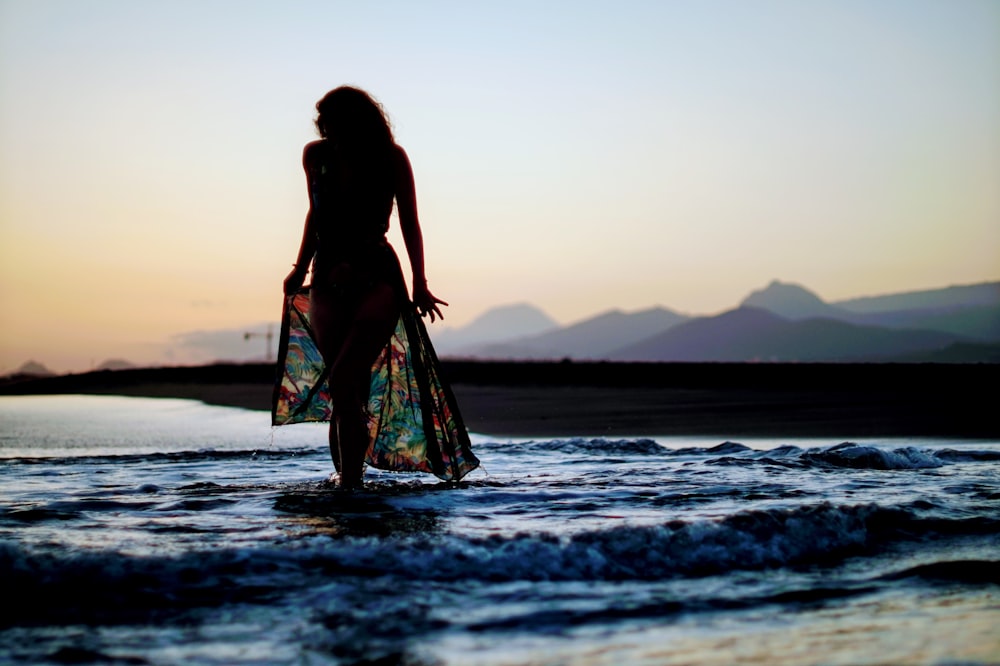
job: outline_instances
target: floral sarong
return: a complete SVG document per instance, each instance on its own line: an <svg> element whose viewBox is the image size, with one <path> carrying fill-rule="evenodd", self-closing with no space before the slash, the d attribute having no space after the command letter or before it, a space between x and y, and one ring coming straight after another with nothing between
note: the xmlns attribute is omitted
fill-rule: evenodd
<svg viewBox="0 0 1000 666"><path fill-rule="evenodd" d="M365 461L373 467L386 470L427 472L447 481L458 480L480 464L471 450L469 437L452 392L440 373L440 366L423 322L410 304L403 308L393 334L373 365L367 413L370 442ZM276 377L272 403L272 424L280 425L314 421L330 421L332 416L327 368L315 343L310 322L309 287L285 298Z"/></svg>

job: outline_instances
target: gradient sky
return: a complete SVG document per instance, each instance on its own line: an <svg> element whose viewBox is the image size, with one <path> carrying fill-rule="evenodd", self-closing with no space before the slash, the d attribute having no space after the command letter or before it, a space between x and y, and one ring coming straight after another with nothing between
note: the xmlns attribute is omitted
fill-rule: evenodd
<svg viewBox="0 0 1000 666"><path fill-rule="evenodd" d="M718 313L776 277L808 286L827 300L1000 279L1000 4L993 0L677 1L380 2L203 0L0 0L0 374L32 358L58 370L84 370L111 356L147 363L187 360L168 349L174 336L192 331L242 327L279 319L282 281L295 257L307 203L300 162L302 145L313 139L313 103L329 89L345 82L365 87L384 103L414 166L432 292L451 302L445 325L462 325L493 305L531 301L565 324L614 307L633 309L661 305L689 313Z"/></svg>

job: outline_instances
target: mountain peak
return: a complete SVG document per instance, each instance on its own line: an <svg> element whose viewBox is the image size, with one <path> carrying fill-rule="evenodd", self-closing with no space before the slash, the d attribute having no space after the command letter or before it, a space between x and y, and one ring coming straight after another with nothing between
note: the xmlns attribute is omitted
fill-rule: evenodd
<svg viewBox="0 0 1000 666"><path fill-rule="evenodd" d="M131 369L136 367L135 364L123 359L117 358L112 358L106 360L94 369L99 370L118 370Z"/></svg>
<svg viewBox="0 0 1000 666"><path fill-rule="evenodd" d="M801 319L815 317L828 317L834 315L837 309L827 304L816 294L798 284L782 282L776 279L770 282L764 289L754 291L741 302L739 306L760 308L791 319Z"/></svg>
<svg viewBox="0 0 1000 666"><path fill-rule="evenodd" d="M48 376L53 376L56 374L41 363L33 360L29 360L23 364L16 370L14 374L26 375L43 377Z"/></svg>
<svg viewBox="0 0 1000 666"><path fill-rule="evenodd" d="M538 307L527 303L515 303L492 308L481 314L468 324L456 329L448 328L433 331L432 335L439 354L458 353L469 347L537 334L557 328L559 324Z"/></svg>
<svg viewBox="0 0 1000 666"><path fill-rule="evenodd" d="M774 279L763 289L753 291L744 301L745 305L750 299L759 298L778 297L800 299L814 302L817 301L822 302L821 298L813 292L806 288L798 284L789 282L783 282L777 279Z"/></svg>
<svg viewBox="0 0 1000 666"><path fill-rule="evenodd" d="M482 328L486 329L512 331L518 334L527 334L539 332L559 326L558 324L541 309L528 303L516 303L491 308L474 319L466 328L473 329Z"/></svg>

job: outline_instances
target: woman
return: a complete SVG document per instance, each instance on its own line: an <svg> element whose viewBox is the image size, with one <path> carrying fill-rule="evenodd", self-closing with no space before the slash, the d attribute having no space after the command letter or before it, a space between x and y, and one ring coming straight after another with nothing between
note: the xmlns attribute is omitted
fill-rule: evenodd
<svg viewBox="0 0 1000 666"><path fill-rule="evenodd" d="M344 85L331 91L317 103L316 126L321 139L305 146L303 157L311 203L297 260L284 282L286 306L282 337L283 373L275 392L275 423L330 418L330 448L342 489L361 486L364 462L388 469L429 471L445 479L458 479L478 464L468 447L468 438L451 393L440 378L435 356L419 316L442 317L440 306L447 304L428 291L412 170L406 153L395 141L381 106L362 90ZM412 271L413 299L409 300L398 259L385 237L394 200ZM298 366L289 360L289 345L301 351L312 341L326 366L313 381L303 382ZM329 411L313 417L301 416L316 401L329 400ZM312 269L312 288L301 288L310 265ZM290 311L298 315L299 337L289 330L295 327Z"/></svg>

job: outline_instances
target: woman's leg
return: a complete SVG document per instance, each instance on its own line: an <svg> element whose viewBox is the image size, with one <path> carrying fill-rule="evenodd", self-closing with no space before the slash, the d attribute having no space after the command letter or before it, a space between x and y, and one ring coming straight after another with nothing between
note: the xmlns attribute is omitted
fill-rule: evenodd
<svg viewBox="0 0 1000 666"><path fill-rule="evenodd" d="M310 307L310 318L316 344L327 365L331 364L338 354L350 324L350 317L353 306L344 299L343 295L336 292L330 292L314 287ZM342 458L340 449L336 414L330 420L328 439L331 459L338 474L342 469Z"/></svg>
<svg viewBox="0 0 1000 666"><path fill-rule="evenodd" d="M338 312L336 299L326 300L314 308L313 320L319 348L330 368L329 379L335 419L331 426L330 442L332 455L335 449L339 450L341 487L360 487L365 455L370 442L365 411L369 397L372 366L393 333L399 314L394 290L388 284L377 284L358 296L353 307L341 307Z"/></svg>

